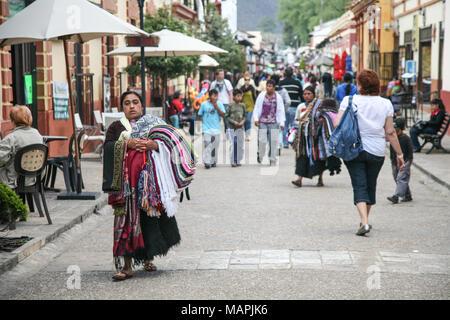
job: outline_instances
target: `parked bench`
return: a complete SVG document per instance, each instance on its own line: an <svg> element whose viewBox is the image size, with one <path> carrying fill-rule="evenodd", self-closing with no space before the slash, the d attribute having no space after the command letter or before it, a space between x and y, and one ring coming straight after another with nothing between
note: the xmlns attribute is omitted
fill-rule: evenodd
<svg viewBox="0 0 450 320"><path fill-rule="evenodd" d="M444 148L443 147L441 143L442 140L446 133L449 126L450 120L450 114L446 113L444 119L444 120L439 131L435 134L420 133L418 136L424 140L423 144L421 145L420 149L422 149L424 145L428 143L432 143L432 148L425 154L429 154L434 148L443 150L444 153L450 152Z"/></svg>

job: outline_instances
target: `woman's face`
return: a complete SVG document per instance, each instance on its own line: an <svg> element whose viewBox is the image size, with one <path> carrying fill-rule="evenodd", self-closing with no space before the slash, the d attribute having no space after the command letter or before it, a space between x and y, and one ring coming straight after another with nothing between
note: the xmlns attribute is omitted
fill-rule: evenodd
<svg viewBox="0 0 450 320"><path fill-rule="evenodd" d="M142 114L142 109L143 109L142 105L138 96L134 94L128 94L124 99L122 107L126 117L128 120L132 120L140 118Z"/></svg>
<svg viewBox="0 0 450 320"><path fill-rule="evenodd" d="M310 102L314 99L314 94L310 91L309 90L305 90L303 94L303 97L305 101L309 103Z"/></svg>
<svg viewBox="0 0 450 320"><path fill-rule="evenodd" d="M439 105L437 104L431 104L431 111L433 112L439 109Z"/></svg>
<svg viewBox="0 0 450 320"><path fill-rule="evenodd" d="M271 84L267 84L266 89L267 93L270 95L272 95L274 93L275 87Z"/></svg>

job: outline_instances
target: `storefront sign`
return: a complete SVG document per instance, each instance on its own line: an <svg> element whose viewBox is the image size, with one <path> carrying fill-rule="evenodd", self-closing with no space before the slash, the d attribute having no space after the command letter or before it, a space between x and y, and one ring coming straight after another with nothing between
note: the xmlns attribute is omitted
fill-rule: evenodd
<svg viewBox="0 0 450 320"><path fill-rule="evenodd" d="M69 91L67 82L63 82L53 81L53 90L54 112L54 120L65 120L69 119Z"/></svg>
<svg viewBox="0 0 450 320"><path fill-rule="evenodd" d="M32 75L31 75L27 74L29 75L24 75L24 80L25 98L25 104L29 105L33 104L33 82Z"/></svg>

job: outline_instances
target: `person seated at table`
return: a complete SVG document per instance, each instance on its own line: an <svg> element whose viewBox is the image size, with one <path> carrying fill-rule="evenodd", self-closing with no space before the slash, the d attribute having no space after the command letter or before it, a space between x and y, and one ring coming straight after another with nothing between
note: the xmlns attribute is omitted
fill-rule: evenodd
<svg viewBox="0 0 450 320"><path fill-rule="evenodd" d="M173 96L168 113L170 122L175 128L179 129L179 113L182 112L184 107L183 104L179 98L180 98L180 91L176 91Z"/></svg>
<svg viewBox="0 0 450 320"><path fill-rule="evenodd" d="M4 139L0 141L0 182L13 189L17 187L17 179L18 177L14 165L14 159L18 150L32 144L43 144L43 139L40 133L36 129L31 127L33 121L31 112L29 108L25 106L14 106L10 111L9 115L14 128ZM35 183L34 177L25 178L25 185L31 185Z"/></svg>
<svg viewBox="0 0 450 320"><path fill-rule="evenodd" d="M440 99L433 99L431 102L431 112L429 121L421 121L418 125L414 125L410 130L410 136L412 141L413 147L413 152L420 152L421 148L418 138L418 135L423 133L430 134L436 134L440 129L445 118L445 107L443 103Z"/></svg>

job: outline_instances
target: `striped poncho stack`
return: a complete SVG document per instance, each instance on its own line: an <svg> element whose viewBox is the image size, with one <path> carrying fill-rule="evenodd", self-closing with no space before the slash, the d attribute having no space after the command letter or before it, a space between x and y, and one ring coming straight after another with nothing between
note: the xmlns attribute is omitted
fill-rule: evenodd
<svg viewBox="0 0 450 320"><path fill-rule="evenodd" d="M139 207L151 216L160 216L161 210L165 210L169 217L174 216L178 209L178 197L181 192L188 187L192 180L195 173L196 157L192 146L183 134L174 127L167 125L156 125L148 132L148 137L158 143L158 151L153 151L147 152L144 166L140 176L139 187Z"/></svg>

